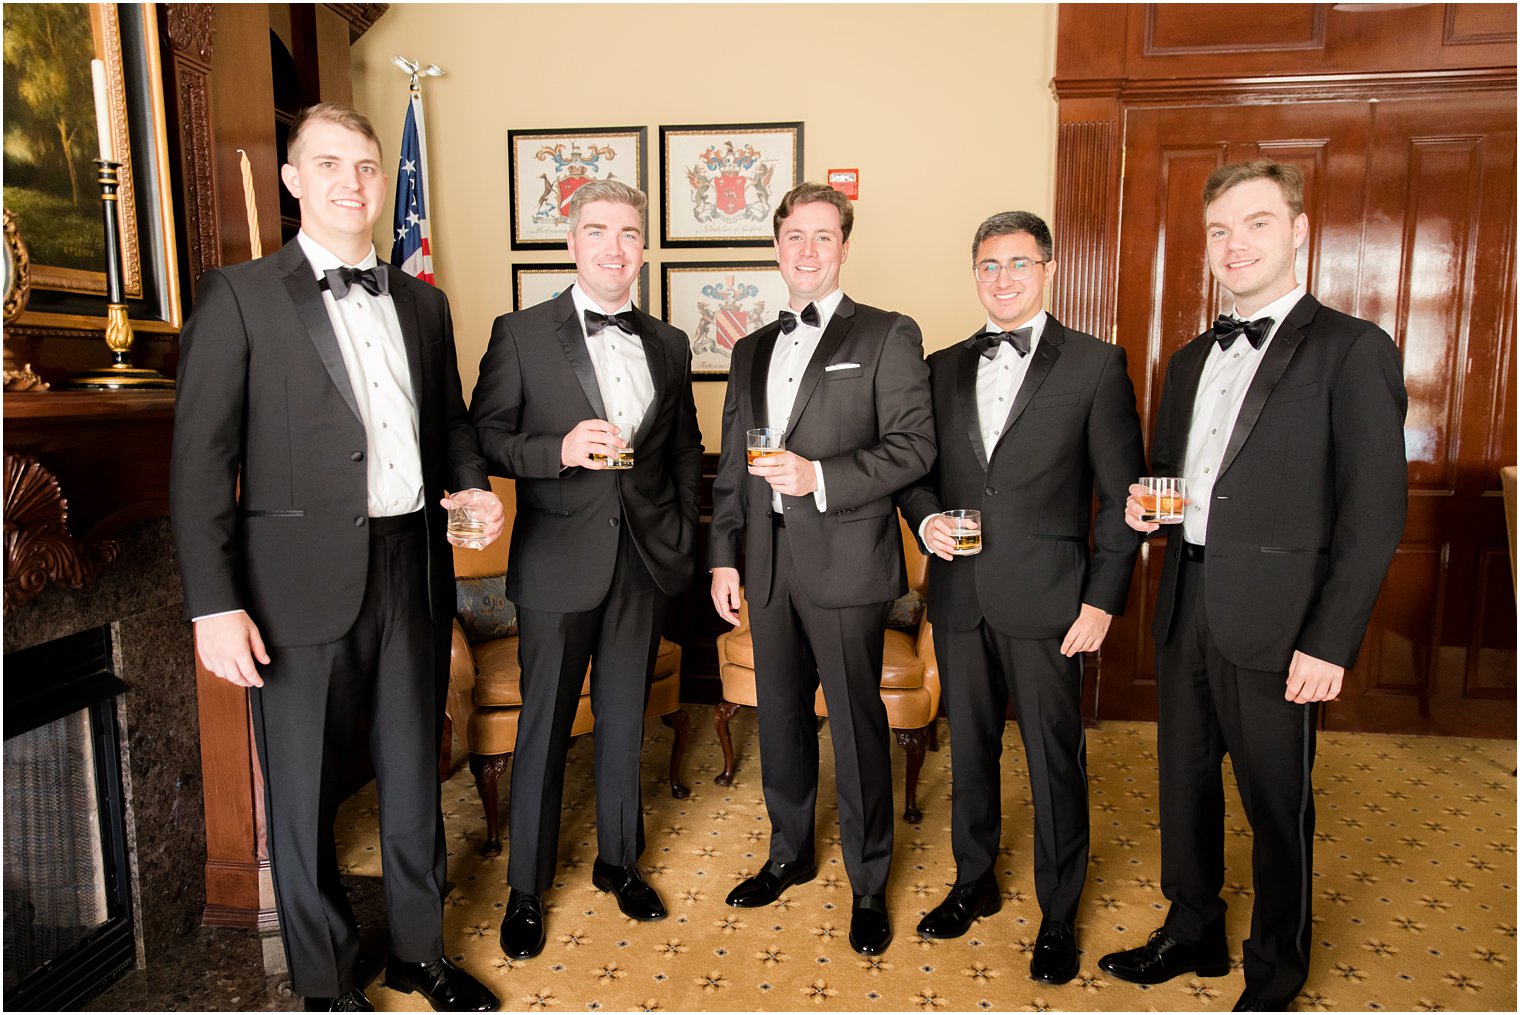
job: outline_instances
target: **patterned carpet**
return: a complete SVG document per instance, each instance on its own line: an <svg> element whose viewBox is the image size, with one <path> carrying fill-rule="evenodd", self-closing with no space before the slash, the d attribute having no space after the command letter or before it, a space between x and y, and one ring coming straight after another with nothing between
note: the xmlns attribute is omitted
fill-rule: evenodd
<svg viewBox="0 0 1520 1015"><path fill-rule="evenodd" d="M913 927L951 883L949 737L924 765L919 798L925 816L918 826L899 821L889 898L896 937L883 957L864 959L847 944L851 897L839 852L830 749L825 743L819 818L821 876L765 910L732 910L722 901L731 887L765 861L768 827L760 789L754 713L745 709L732 721L739 767L731 789L712 783L722 765L709 706L688 706L694 733L683 771L692 796L676 801L661 781L673 734L656 721L647 725L645 752L646 872L671 914L654 925L630 921L589 880L595 845L590 736L577 739L570 756L560 855L561 877L547 897L549 944L542 956L521 963L504 958L497 941L505 894L506 854L486 861L477 854L484 826L472 779L464 767L443 787L453 886L444 914L449 953L498 992L507 1011L659 1010L833 1011L1124 1010L1228 1011L1243 987L1239 945L1250 923L1249 831L1232 789L1227 807L1228 927L1236 970L1221 979L1182 978L1143 989L1101 974L1095 961L1108 951L1140 945L1162 918L1153 724L1108 722L1088 733L1093 855L1078 928L1083 964L1077 980L1057 988L1028 979L1026 966L1040 918L1030 869L1032 816L1022 749L1012 724L1005 735L1004 844L998 871L1006 906L958 941L922 940ZM1515 742L1322 733L1315 777L1318 813L1314 963L1299 1010L1516 1010L1516 757ZM340 861L351 874L380 874L372 786L348 803L339 819ZM397 995L375 984L367 992L381 1010L427 1010L419 995ZM902 753L893 749L900 795Z"/></svg>

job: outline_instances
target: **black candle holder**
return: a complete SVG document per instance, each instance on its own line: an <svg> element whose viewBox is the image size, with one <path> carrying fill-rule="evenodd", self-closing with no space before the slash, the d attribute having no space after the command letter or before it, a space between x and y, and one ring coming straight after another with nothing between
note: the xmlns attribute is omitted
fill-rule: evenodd
<svg viewBox="0 0 1520 1015"><path fill-rule="evenodd" d="M120 240L118 188L119 162L98 159L97 163L103 213L108 306L105 340L111 354L111 365L103 369L73 374L60 387L81 390L161 390L174 388L175 381L149 369L132 367L130 353L134 340L123 292Z"/></svg>

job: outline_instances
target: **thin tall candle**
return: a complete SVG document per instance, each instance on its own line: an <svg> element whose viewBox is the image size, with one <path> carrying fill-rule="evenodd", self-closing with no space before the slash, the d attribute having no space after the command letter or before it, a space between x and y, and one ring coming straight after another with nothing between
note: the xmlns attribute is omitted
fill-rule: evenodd
<svg viewBox="0 0 1520 1015"><path fill-rule="evenodd" d="M96 59L91 61L91 66L99 143L99 160L109 162L114 161L111 126L106 79L106 70L103 61Z"/></svg>

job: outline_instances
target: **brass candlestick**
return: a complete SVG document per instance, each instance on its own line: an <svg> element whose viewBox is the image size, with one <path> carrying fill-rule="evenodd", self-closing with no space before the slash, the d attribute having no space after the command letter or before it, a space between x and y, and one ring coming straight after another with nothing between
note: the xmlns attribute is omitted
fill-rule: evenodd
<svg viewBox="0 0 1520 1015"><path fill-rule="evenodd" d="M130 357L133 337L123 293L119 231L118 178L119 162L97 158L103 212L108 306L105 340L112 357L111 365L104 369L74 374L60 387L79 390L161 390L174 388L174 381L148 369L132 367Z"/></svg>

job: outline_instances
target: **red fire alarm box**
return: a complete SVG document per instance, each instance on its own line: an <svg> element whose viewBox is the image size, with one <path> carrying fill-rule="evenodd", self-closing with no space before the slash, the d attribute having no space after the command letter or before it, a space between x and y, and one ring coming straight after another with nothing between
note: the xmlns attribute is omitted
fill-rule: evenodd
<svg viewBox="0 0 1520 1015"><path fill-rule="evenodd" d="M851 200L858 200L859 170L854 168L848 169L829 169L826 178L829 187L841 192Z"/></svg>

